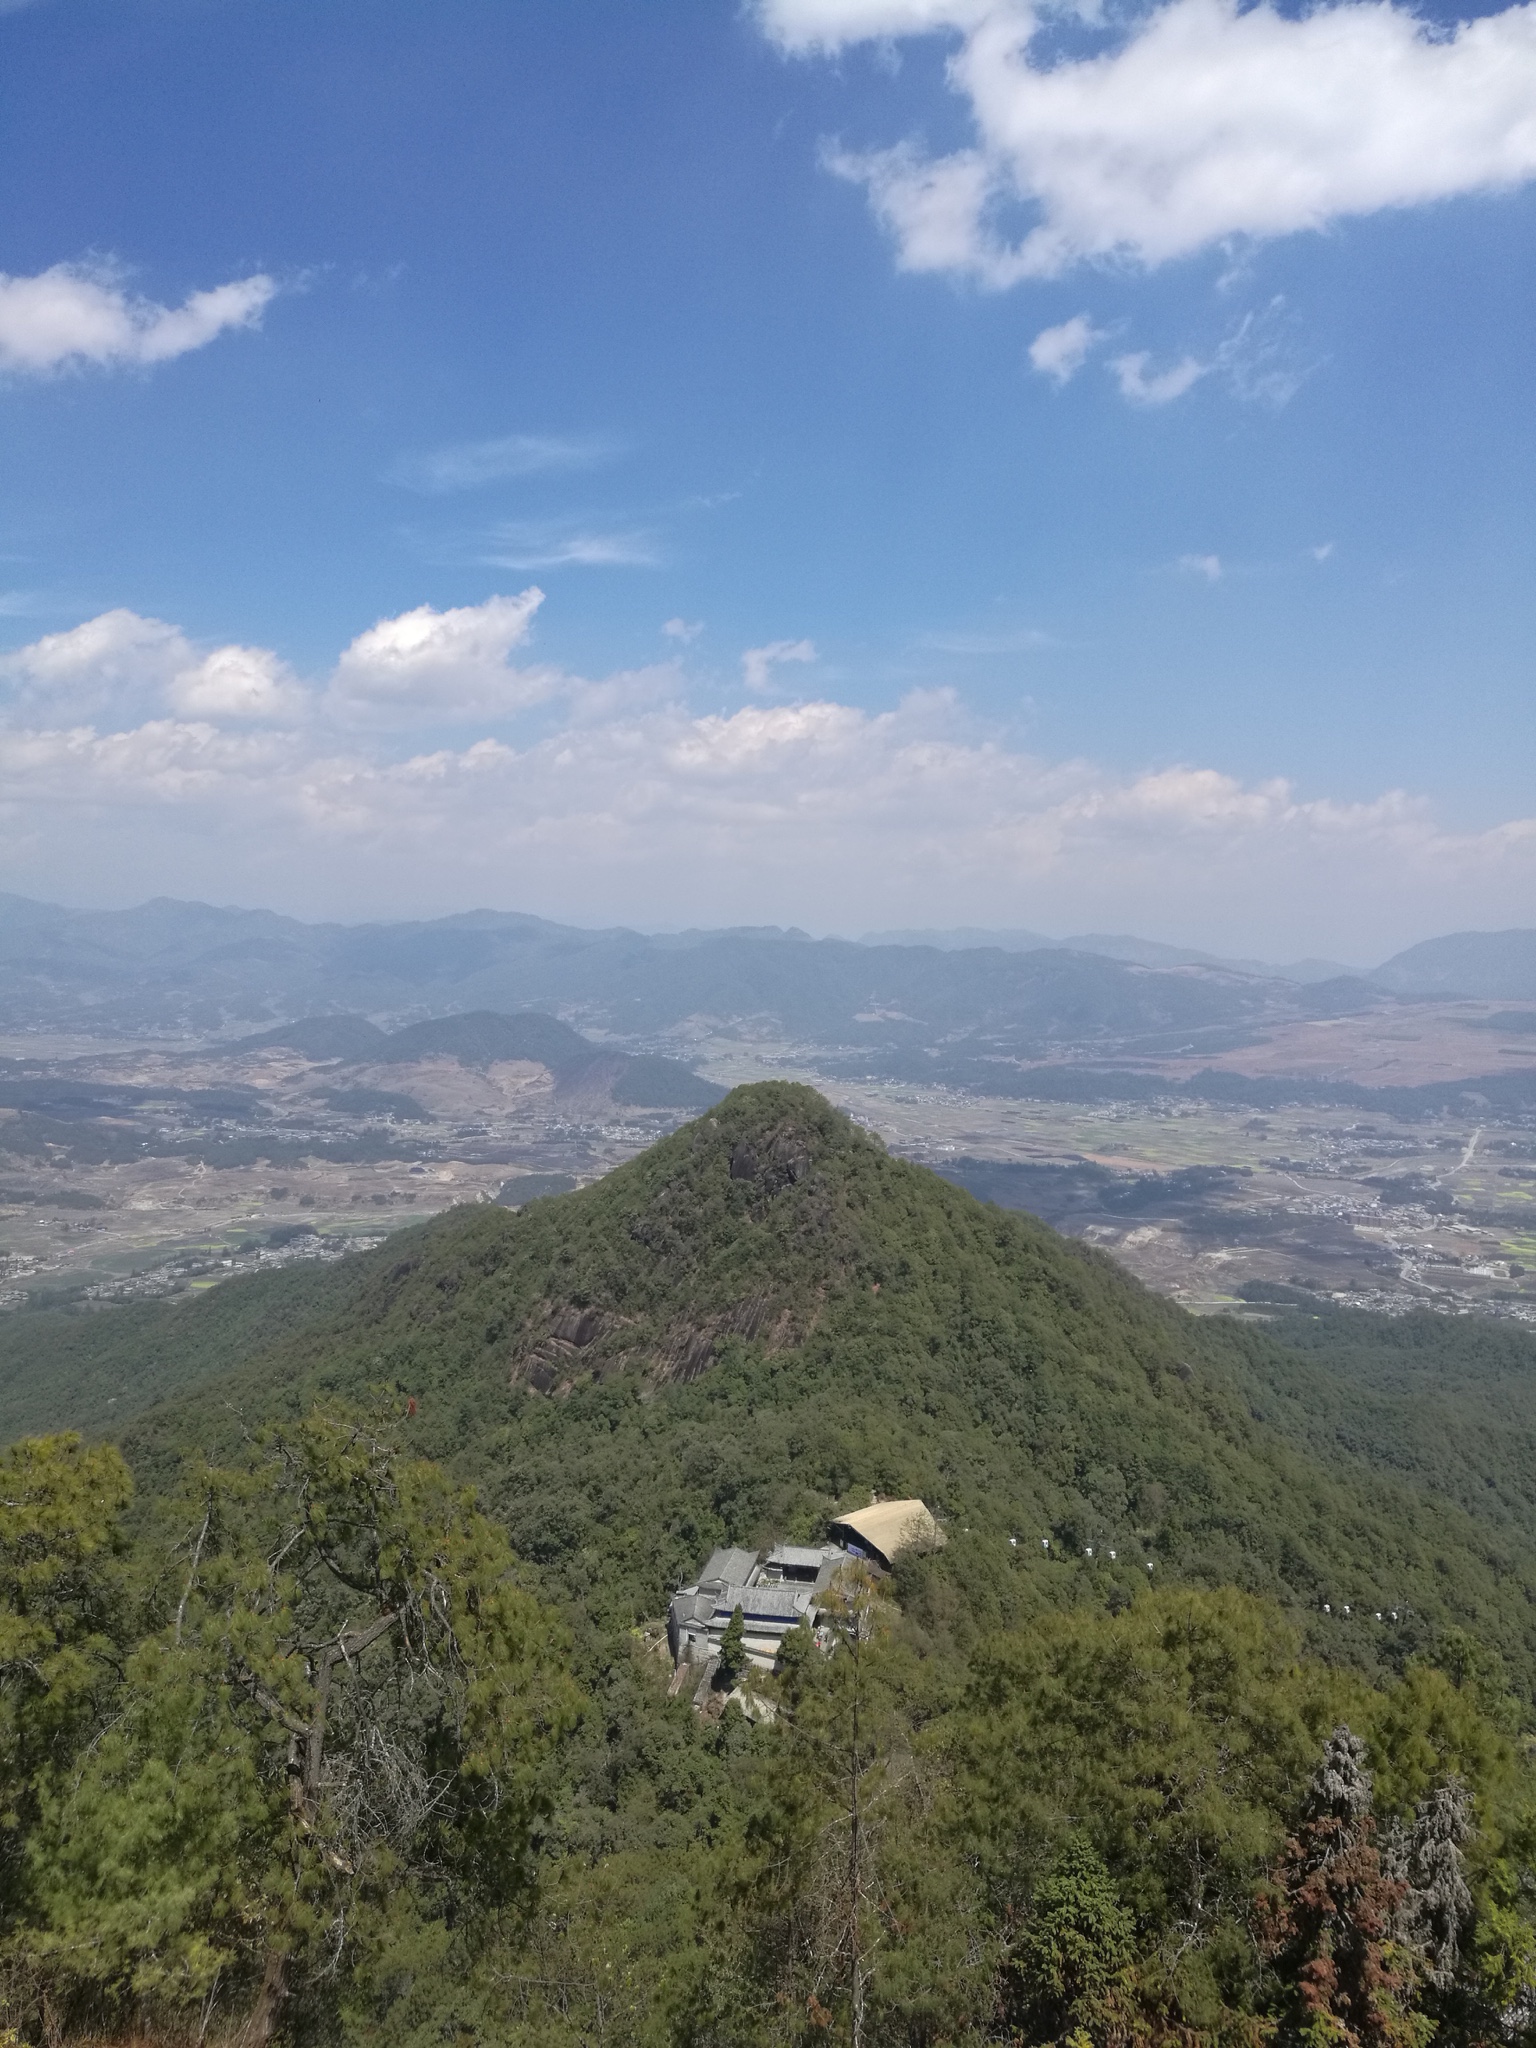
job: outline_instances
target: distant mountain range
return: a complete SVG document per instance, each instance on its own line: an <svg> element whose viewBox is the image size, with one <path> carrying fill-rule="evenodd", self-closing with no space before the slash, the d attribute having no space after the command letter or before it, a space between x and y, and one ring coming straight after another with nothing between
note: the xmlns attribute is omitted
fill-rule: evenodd
<svg viewBox="0 0 1536 2048"><path fill-rule="evenodd" d="M1363 971L1327 960L1308 958L1280 966L1249 958L1232 958L1123 935L1085 934L1056 939L1026 930L994 930L965 927L948 930L903 930L866 934L860 942L867 945L922 945L950 951L998 946L1007 951L1064 950L1093 954L1149 967L1208 966L1245 974L1312 983L1360 975Z"/></svg>
<svg viewBox="0 0 1536 2048"><path fill-rule="evenodd" d="M832 1048L913 1050L964 1039L1010 1055L1065 1043L1217 1048L1282 1015L1330 1013L1341 992L1201 966L1154 969L1087 953L867 945L769 929L648 936L625 930L584 931L521 915L483 912L426 923L360 926L312 925L270 914L159 900L122 913L72 912L13 898L0 899L0 1026L223 1034L238 1026L342 1013L398 1027L453 1013L539 1009L631 1048L727 1029ZM1355 982L1342 993L1346 1009L1385 998Z"/></svg>
<svg viewBox="0 0 1536 2048"><path fill-rule="evenodd" d="M867 934L861 943L873 946L901 945L935 947L947 951L994 947L1010 951L1065 950L1097 955L1150 967L1206 966L1236 973L1308 984L1349 979L1362 981L1398 995L1463 997L1498 1000L1536 999L1536 929L1459 933L1424 941L1395 955L1374 969L1361 969L1318 958L1306 958L1281 965L1250 958L1226 957L1124 935L1084 934L1056 940L1028 930L963 927L950 930L900 930Z"/></svg>
<svg viewBox="0 0 1536 2048"><path fill-rule="evenodd" d="M1105 1051L1216 1053L1285 1018L1343 1015L1417 993L1536 998L1536 931L1456 935L1409 949L1365 976L1333 971L1322 961L1273 970L1122 937L1030 944L1032 933L885 934L876 941L818 940L775 928L646 935L625 929L583 930L516 913L480 911L428 922L345 926L161 898L122 912L79 911L0 895L0 1028L215 1036L321 1017L338 1037L331 1057L357 1057L341 1040L365 1026L403 1027L470 1012L554 1012L620 1051L652 1050L724 1029L829 1048L907 1053L938 1046L1015 1057L1065 1045Z"/></svg>
<svg viewBox="0 0 1536 2048"><path fill-rule="evenodd" d="M445 1016L386 1033L365 1017L347 1014L310 1017L219 1046L220 1053L238 1053L282 1046L315 1061L337 1061L342 1066L408 1066L425 1060L450 1059L463 1066L484 1068L503 1061L533 1062L549 1070L560 1096L598 1098L626 1107L700 1109L711 1107L726 1091L700 1078L682 1062L654 1055L635 1055L597 1045L554 1017L533 1009L509 1015L477 1011Z"/></svg>
<svg viewBox="0 0 1536 2048"><path fill-rule="evenodd" d="M1398 994L1459 994L1498 1000L1536 997L1536 929L1514 929L1495 932L1467 932L1425 941L1398 954L1375 971L1371 979Z"/></svg>

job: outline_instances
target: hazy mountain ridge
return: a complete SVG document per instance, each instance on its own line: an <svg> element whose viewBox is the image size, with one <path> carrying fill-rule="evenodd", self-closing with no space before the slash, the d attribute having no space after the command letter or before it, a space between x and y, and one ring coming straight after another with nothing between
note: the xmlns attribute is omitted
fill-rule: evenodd
<svg viewBox="0 0 1536 2048"><path fill-rule="evenodd" d="M290 1026L279 1026L223 1050L284 1046L324 1059L336 1058L342 1067L410 1066L423 1061L446 1060L483 1071L503 1062L532 1063L546 1068L554 1079L558 1096L650 1108L707 1108L726 1091L700 1078L683 1062L655 1055L635 1055L596 1044L553 1016L535 1009L510 1014L482 1011L454 1014L384 1033L364 1018L344 1015L303 1019ZM341 1052L313 1051L316 1047L347 1047Z"/></svg>
<svg viewBox="0 0 1536 2048"><path fill-rule="evenodd" d="M6 975L0 1020L14 1028L80 1028L83 1020L104 1031L216 1031L237 1022L284 1021L324 1012L354 1012L401 1025L449 1011L545 1009L622 1039L657 1039L696 1020L770 1028L781 1035L835 1044L928 1042L958 1032L999 1033L1014 1044L1248 1025L1293 1008L1300 998L1296 986L1206 963L1145 963L1052 947L1027 954L993 946L954 951L907 945L878 947L772 929L647 935L625 930L584 931L517 914L481 912L425 923L356 926L308 925L267 912L229 911L159 900L122 913L64 911L13 897L0 899L0 963Z"/></svg>
<svg viewBox="0 0 1536 2048"><path fill-rule="evenodd" d="M947 930L895 930L864 935L861 944L927 946L948 951L992 947L1013 951L1077 951L1152 967L1207 966L1241 974L1308 984L1346 982L1363 988L1370 984L1402 996L1459 996L1490 999L1536 999L1536 929L1514 928L1496 932L1462 932L1422 941L1396 954L1375 968L1358 968L1315 957L1278 965L1250 957L1229 957L1125 935L1085 934L1053 939L1032 931L963 927Z"/></svg>
<svg viewBox="0 0 1536 2048"><path fill-rule="evenodd" d="M1498 932L1463 932L1425 941L1400 953L1375 970L1372 978L1397 993L1456 994L1494 999L1536 998L1536 929L1513 928Z"/></svg>
<svg viewBox="0 0 1536 2048"><path fill-rule="evenodd" d="M1207 966L1244 974L1307 983L1357 975L1361 971L1333 961L1309 958L1278 966L1255 958L1235 958L1123 934L1081 934L1055 939L1026 929L961 928L893 930L863 934L859 943L872 946L893 945L926 945L948 951L997 946L1010 951L1051 950L1085 952L1146 966Z"/></svg>
<svg viewBox="0 0 1536 2048"><path fill-rule="evenodd" d="M1190 1059L1225 1063L1288 1032L1298 1080L1321 1099L1390 1106L1340 1089L1316 1064L1310 1024L1389 1011L1423 981L1508 1001L1536 988L1536 933L1459 934L1415 948L1365 975L1324 972L1328 962L1299 963L1293 978L1125 937L1017 948L1034 933L995 933L1006 944L956 944L984 933L929 934L939 942L874 945L771 927L648 935L621 928L587 931L522 914L479 911L428 922L343 926L160 899L123 913L76 912L0 896L0 1029L92 1031L104 1037L219 1035L222 1050L288 1044L309 1057L389 1065L446 1052L480 1018L501 1035L502 1058L540 1060L568 1098L693 1109L712 1098L685 1067L658 1063L692 1046L763 1043L827 1076L925 1082L1007 1097L1080 1085L1040 1061L1099 1067L1098 1093L1121 1086L1107 1069L1124 1070L1135 1093L1151 1083L1140 1062L1187 1090ZM1458 1084L1503 1104L1513 1081L1502 1053L1468 1063L1463 1048ZM1284 1079L1271 1052L1257 1056L1263 1079L1243 1097L1261 1105ZM1230 1075L1214 1074L1205 1093L1236 1100ZM397 1085L380 1073L364 1084L385 1093ZM1434 1104L1403 1096L1415 1114Z"/></svg>

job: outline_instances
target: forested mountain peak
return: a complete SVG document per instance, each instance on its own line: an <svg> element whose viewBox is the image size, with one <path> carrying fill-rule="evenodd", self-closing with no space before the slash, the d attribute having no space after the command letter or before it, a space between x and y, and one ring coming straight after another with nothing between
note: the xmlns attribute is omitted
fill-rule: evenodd
<svg viewBox="0 0 1536 2048"><path fill-rule="evenodd" d="M817 1539L838 1510L879 1496L924 1498L951 1534L922 1595L949 1628L1061 1601L1121 1602L1161 1580L1235 1585L1281 1599L1325 1654L1382 1671L1456 1627L1477 1627L1524 1687L1536 1684L1536 1633L1530 1620L1536 1561L1523 1531L1474 1518L1431 1473L1393 1472L1342 1438L1307 1429L1309 1367L1257 1330L1188 1315L1142 1289L1106 1258L1025 1216L992 1208L884 1148L807 1088L771 1082L744 1088L597 1184L511 1213L491 1205L461 1207L340 1270L297 1328L128 1427L124 1447L145 1476L274 1415L299 1418L320 1395L360 1399L382 1384L415 1401L414 1440L476 1483L551 1590L618 1626L653 1618L714 1544Z"/></svg>
<svg viewBox="0 0 1536 2048"><path fill-rule="evenodd" d="M392 1262L373 1309L388 1328L433 1326L447 1343L481 1335L512 1383L566 1396L574 1386L634 1374L646 1388L695 1379L739 1344L765 1356L801 1348L817 1332L845 1359L850 1346L872 1345L900 1357L921 1328L920 1355L967 1352L975 1333L968 1318L996 1296L995 1341L1024 1348L1065 1338L1087 1358L1120 1354L1143 1382L1180 1369L1178 1347L1167 1313L1107 1263L1028 1218L990 1210L921 1167L889 1156L882 1144L804 1085L767 1082L738 1088L713 1110L584 1191L532 1205L516 1219L461 1211Z"/></svg>

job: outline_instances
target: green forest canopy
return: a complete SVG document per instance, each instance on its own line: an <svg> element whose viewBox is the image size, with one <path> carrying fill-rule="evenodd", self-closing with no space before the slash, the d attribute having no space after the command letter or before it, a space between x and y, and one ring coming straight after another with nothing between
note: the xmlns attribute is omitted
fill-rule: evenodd
<svg viewBox="0 0 1536 2048"><path fill-rule="evenodd" d="M119 1447L18 1446L11 1463L52 1506L0 1536L15 1653L0 1667L9 1751L9 1992L18 2024L176 2024L178 2013L328 2035L515 2040L1060 2039L1477 2038L1520 2032L1535 1989L1528 1726L1536 1671L1528 1349L1442 1324L1462 1428L1421 1357L1365 1342L1356 1321L1270 1332L1182 1315L1095 1254L897 1160L804 1088L750 1087L592 1188L511 1213L490 1205L453 1212L336 1271L234 1283L198 1304L38 1322L55 1368L47 1424L103 1425L105 1403L173 1393L117 1429ZM831 1514L876 1492L927 1498L950 1540L858 1592L832 1657L797 1646L772 1693L777 1719L696 1718L641 1634L714 1542L820 1536ZM319 1661L402 1607L401 1586L448 1630L442 1654L395 1622L338 1665L335 1752L306 1768ZM166 1880L176 1828L144 1820L150 1778L220 1806L205 1868ZM487 1820L470 1705L489 1686L511 1778ZM1346 1813L1316 1774L1335 1727L1352 1729L1370 1796ZM315 1530L346 1499L366 1571ZM513 1602L501 1635L467 1619L488 1599ZM140 1864L115 1863L99 1846L128 1830ZM386 1822L385 1779L416 1820ZM1350 1884L1318 1888L1337 1851Z"/></svg>

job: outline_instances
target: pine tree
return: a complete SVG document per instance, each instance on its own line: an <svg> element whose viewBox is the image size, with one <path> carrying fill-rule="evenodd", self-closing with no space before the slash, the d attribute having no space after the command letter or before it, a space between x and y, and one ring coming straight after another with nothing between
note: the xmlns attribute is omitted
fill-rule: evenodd
<svg viewBox="0 0 1536 2048"><path fill-rule="evenodd" d="M1134 1957L1134 1918L1120 1900L1109 1871L1091 1844L1079 1838L1070 1841L1051 1873L1036 1887L1027 1927L1014 1958L1026 2023L1032 2037L1064 2041L1085 2036L1095 2043L1124 2033L1126 1980Z"/></svg>
<svg viewBox="0 0 1536 2048"><path fill-rule="evenodd" d="M723 1633L715 1682L722 1688L733 1686L740 1676L746 1664L744 1616L742 1606L737 1603Z"/></svg>
<svg viewBox="0 0 1536 2048"><path fill-rule="evenodd" d="M1471 1915L1473 1901L1464 1875L1462 1846L1472 1832L1471 1795L1465 1784L1455 1775L1419 1802L1407 1847L1405 1931L1424 1956L1426 1976L1439 1991L1448 1990L1455 1979L1459 1957L1461 1929Z"/></svg>
<svg viewBox="0 0 1536 2048"><path fill-rule="evenodd" d="M861 1565L848 1565L821 1599L818 1629L792 1632L777 1687L778 1720L754 1736L757 1764L743 1775L755 1794L737 1878L742 1920L711 1976L712 1996L734 1980L735 2015L728 2028L717 2015L676 2038L699 2042L819 2041L851 2048L980 2039L992 2003L996 1945L987 1928L974 1870L954 1848L944 1763L924 1742L919 1723L930 1709L925 1673L889 1595L889 1583Z"/></svg>
<svg viewBox="0 0 1536 2048"><path fill-rule="evenodd" d="M28 1882L25 1851L49 1783L68 1767L116 1677L128 1629L121 1579L122 1517L133 1490L123 1458L111 1447L84 1448L76 1435L62 1435L19 1442L0 1455L0 1930L26 1909Z"/></svg>
<svg viewBox="0 0 1536 2048"><path fill-rule="evenodd" d="M1311 1785L1300 1829L1287 1845L1277 1876L1279 1897L1269 1904L1266 1943L1291 1994L1280 2038L1312 2048L1424 2048L1431 2024L1413 2009L1416 1974L1410 1952L1394 1938L1407 1887L1384 1868L1372 1814L1373 1784L1364 1743L1343 1723L1332 1731Z"/></svg>
<svg viewBox="0 0 1536 2048"><path fill-rule="evenodd" d="M401 1953L439 1966L450 1931L527 1897L531 1836L547 1802L542 1760L574 1707L552 1618L516 1585L506 1539L436 1467L404 1454L388 1425L319 1412L293 1429L269 1433L240 1470L196 1469L171 1515L181 1534L159 1586L145 1597L163 1618L131 1651L109 1721L46 1806L31 1844L30 1871L42 1923L28 1938L34 1959L78 2008L106 2013L133 2000L170 2013L198 2003L252 2004L243 2038L265 2043L301 1986L310 2007L398 1979Z"/></svg>

